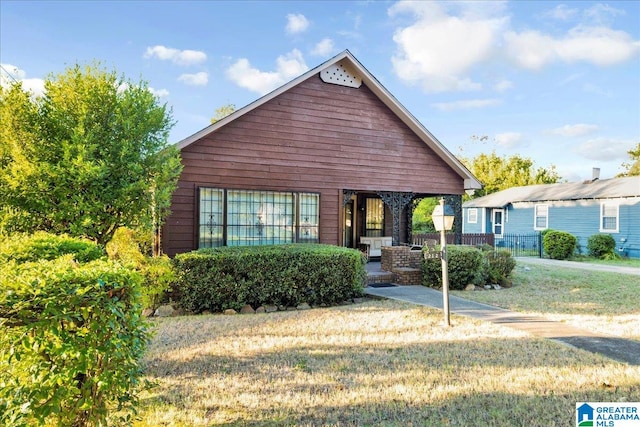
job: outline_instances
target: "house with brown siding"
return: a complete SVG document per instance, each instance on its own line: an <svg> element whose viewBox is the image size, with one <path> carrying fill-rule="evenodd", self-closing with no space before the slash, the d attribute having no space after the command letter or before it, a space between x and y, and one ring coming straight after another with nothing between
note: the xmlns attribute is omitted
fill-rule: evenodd
<svg viewBox="0 0 640 427"><path fill-rule="evenodd" d="M464 191L482 187L477 179L410 113L381 84L349 51L345 51L279 88L178 143L184 167L172 200L172 212L163 229L163 251L170 255L205 247L312 242L355 247L362 243L370 244L374 256L382 245L396 245L410 241L412 212L416 202L425 197L442 196L460 196Z"/></svg>

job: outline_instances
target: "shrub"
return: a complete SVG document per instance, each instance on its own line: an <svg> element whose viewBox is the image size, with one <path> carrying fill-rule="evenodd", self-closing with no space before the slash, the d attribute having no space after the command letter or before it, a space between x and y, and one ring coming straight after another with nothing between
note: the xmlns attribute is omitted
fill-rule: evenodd
<svg viewBox="0 0 640 427"><path fill-rule="evenodd" d="M171 288L171 284L175 278L172 261L166 256L152 257L143 255L140 248L140 241L136 232L125 227L121 227L115 232L111 241L106 244L106 251L110 259L118 261L136 270L141 273L144 279L140 287L141 295L141 302L144 308L149 308L154 309L167 299L167 295Z"/></svg>
<svg viewBox="0 0 640 427"><path fill-rule="evenodd" d="M94 242L84 239L72 237L65 235L55 235L42 231L31 234L15 234L8 236L4 236L0 242L0 263L5 263L12 260L18 263L42 260L52 260L67 254L72 254L75 261L80 262L89 262L103 257L105 254L102 248Z"/></svg>
<svg viewBox="0 0 640 427"><path fill-rule="evenodd" d="M589 237L587 247L589 255L593 257L602 258L606 255L611 254L615 254L615 249L616 243L614 238L609 234L596 234Z"/></svg>
<svg viewBox="0 0 640 427"><path fill-rule="evenodd" d="M362 294L366 275L364 267L365 260L359 251L335 246L314 244L285 245L245 247L227 247L208 249L177 255L174 260L176 271L176 280L174 288L179 305L190 311L201 312L205 310L220 311L229 308L238 309L247 304L256 307L269 304L280 306L295 306L304 302L313 305L334 304Z"/></svg>
<svg viewBox="0 0 640 427"><path fill-rule="evenodd" d="M0 340L0 417L8 426L44 425L87 426L127 424L138 402L137 395L143 386L141 381L142 371L138 361L142 356L150 337L145 321L141 317L139 286L142 279L138 273L111 261L97 260L82 265L73 261L74 253L54 259L18 264L14 259L0 267L0 324L3 330ZM45 250L46 254L56 252Z"/></svg>
<svg viewBox="0 0 640 427"><path fill-rule="evenodd" d="M483 251L484 256L486 261L485 266L485 283L498 284L505 287L511 286L511 273L515 267L516 263L512 256L510 250L504 250L490 251Z"/></svg>
<svg viewBox="0 0 640 427"><path fill-rule="evenodd" d="M545 233L543 239L543 246L546 253L553 259L568 259L574 254L577 246L577 241L576 237L569 233L555 230L552 230Z"/></svg>
<svg viewBox="0 0 640 427"><path fill-rule="evenodd" d="M453 290L462 290L469 284L480 284L483 280L483 258L482 251L473 247L452 245L447 247L448 257L448 267L449 287ZM428 259L423 262L423 285L430 287L442 287L442 268L440 259Z"/></svg>

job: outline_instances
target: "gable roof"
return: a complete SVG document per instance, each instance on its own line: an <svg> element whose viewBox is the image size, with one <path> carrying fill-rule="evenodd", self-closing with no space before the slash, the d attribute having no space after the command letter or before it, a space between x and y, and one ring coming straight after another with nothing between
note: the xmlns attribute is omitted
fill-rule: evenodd
<svg viewBox="0 0 640 427"><path fill-rule="evenodd" d="M481 182L434 136L369 72L349 51L345 50L341 53L251 103L177 143L177 148L182 149L186 147L251 111L306 80L331 67L338 65L343 66L358 77L384 104L451 168L464 180L464 189L482 189Z"/></svg>
<svg viewBox="0 0 640 427"><path fill-rule="evenodd" d="M468 201L463 204L464 208L473 207L501 208L516 202L535 202L569 200L602 199L633 197L640 197L640 176L628 177L570 183L548 184L514 187Z"/></svg>

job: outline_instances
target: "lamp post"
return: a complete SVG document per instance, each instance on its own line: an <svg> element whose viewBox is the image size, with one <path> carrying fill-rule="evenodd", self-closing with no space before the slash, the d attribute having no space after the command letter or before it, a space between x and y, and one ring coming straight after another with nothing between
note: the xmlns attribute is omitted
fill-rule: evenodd
<svg viewBox="0 0 640 427"><path fill-rule="evenodd" d="M440 198L440 204L433 210L432 218L436 231L440 231L441 235L441 254L442 276L443 307L444 315L444 320L445 326L450 326L449 292L448 269L448 257L446 249L446 237L445 232L452 229L455 216L452 208L445 204L444 198Z"/></svg>

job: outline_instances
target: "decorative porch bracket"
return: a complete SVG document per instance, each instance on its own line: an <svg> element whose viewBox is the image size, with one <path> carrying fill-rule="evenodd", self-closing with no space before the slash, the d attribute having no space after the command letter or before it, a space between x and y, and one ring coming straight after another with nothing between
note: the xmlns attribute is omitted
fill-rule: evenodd
<svg viewBox="0 0 640 427"><path fill-rule="evenodd" d="M414 193L408 192L378 192L377 194L380 196L384 204L388 206L391 211L393 220L393 225L392 242L393 246L398 246L400 238L400 222L403 209L410 204L415 195Z"/></svg>
<svg viewBox="0 0 640 427"><path fill-rule="evenodd" d="M353 190L343 190L343 197L342 206L344 207L348 204L351 199L353 195L357 194L357 191Z"/></svg>

